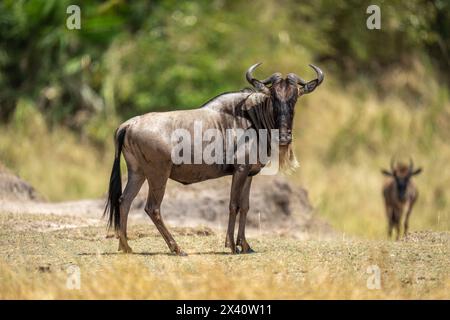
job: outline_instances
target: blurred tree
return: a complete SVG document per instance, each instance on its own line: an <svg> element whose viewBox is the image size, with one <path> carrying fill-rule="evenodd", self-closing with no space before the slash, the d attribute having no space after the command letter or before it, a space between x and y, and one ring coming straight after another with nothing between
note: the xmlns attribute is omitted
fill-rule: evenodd
<svg viewBox="0 0 450 320"><path fill-rule="evenodd" d="M81 9L81 30L68 30L65 23L67 6L75 3L67 0L5 0L0 3L0 120L9 120L20 97L34 101L49 123L61 123L80 130L101 124L101 119L116 115L127 117L149 111L196 107L209 98L222 92L241 88L246 85L242 74L248 66L259 61L266 62L259 72L266 74L276 71L310 74L306 64L313 61L347 83L363 78L374 83L382 82L384 74L391 67L408 67L412 59L422 59L426 65L430 62L445 81L449 81L450 23L449 2L445 0L378 1L382 14L381 30L367 30L366 25L366 8L373 1L341 0L322 0L300 4L294 0L243 2L219 0L212 1L202 0L193 2L165 1L86 0L77 2Z"/></svg>

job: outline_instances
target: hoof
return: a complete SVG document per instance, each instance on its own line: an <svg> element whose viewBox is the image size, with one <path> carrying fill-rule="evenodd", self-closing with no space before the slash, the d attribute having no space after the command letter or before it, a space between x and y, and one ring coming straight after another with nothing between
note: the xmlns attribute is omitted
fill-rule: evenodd
<svg viewBox="0 0 450 320"><path fill-rule="evenodd" d="M177 254L175 255L180 256L188 256L188 254L181 250L175 253Z"/></svg>
<svg viewBox="0 0 450 320"><path fill-rule="evenodd" d="M133 252L131 248L132 247L126 246L124 246L120 243L117 251L120 251L118 252L123 251L125 253L131 253Z"/></svg>
<svg viewBox="0 0 450 320"><path fill-rule="evenodd" d="M241 250L237 247L236 246L235 250L231 250L231 253L234 254L240 254L241 252Z"/></svg>
<svg viewBox="0 0 450 320"><path fill-rule="evenodd" d="M239 245L241 248L240 253L244 254L255 253L255 251L247 244L246 243L243 247L243 245L239 244ZM238 248L237 249L238 251Z"/></svg>
<svg viewBox="0 0 450 320"><path fill-rule="evenodd" d="M253 249L249 247L248 249L244 251L243 249L242 253L247 254L256 253Z"/></svg>

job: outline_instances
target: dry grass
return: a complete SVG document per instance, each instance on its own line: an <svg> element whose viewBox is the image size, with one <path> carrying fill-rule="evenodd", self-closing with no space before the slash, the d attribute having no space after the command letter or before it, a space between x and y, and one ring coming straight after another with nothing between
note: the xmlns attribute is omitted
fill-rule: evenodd
<svg viewBox="0 0 450 320"><path fill-rule="evenodd" d="M224 234L197 235L197 230L173 228L175 237L181 246L189 253L189 257L179 257L169 254L166 245L151 224L132 226L130 234L134 254L127 255L116 252L117 240L104 238L105 232L102 227L89 227L43 232L19 227L34 221L66 224L66 219L54 216L1 215L1 219L0 240L2 251L0 263L0 299L128 299L313 299L422 298L449 299L450 285L448 263L450 234L425 232L414 235L409 241L393 242L369 240L301 241L285 237L267 237L249 239L258 253L249 255L230 255L223 246ZM367 267L377 265L381 271L381 290L371 290L367 289ZM66 285L68 277L67 268L72 265L79 266L81 273L81 290L69 290Z"/></svg>
<svg viewBox="0 0 450 320"><path fill-rule="evenodd" d="M18 107L15 117L11 123L3 127L0 126L0 161L22 178L29 182L48 200L57 201L85 198L95 198L103 196L106 192L107 181L110 173L110 161L113 153L112 148L112 137L113 129L110 130L109 138L104 149L96 146L85 137L79 137L69 130L58 126L51 129L47 127L43 118L29 103L21 102Z"/></svg>

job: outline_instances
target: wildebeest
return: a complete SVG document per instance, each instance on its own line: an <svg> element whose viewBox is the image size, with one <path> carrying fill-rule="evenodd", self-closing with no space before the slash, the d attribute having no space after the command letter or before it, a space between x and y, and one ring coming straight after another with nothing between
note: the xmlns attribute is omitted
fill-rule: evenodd
<svg viewBox="0 0 450 320"><path fill-rule="evenodd" d="M383 187L383 194L385 203L386 213L388 221L388 237L391 238L393 228L396 228L396 239L398 240L400 236L401 221L405 205L407 207L406 216L404 222L404 236L407 236L408 231L410 214L418 197L418 191L411 178L421 172L422 168L414 169L414 165L411 159L409 165L402 163L394 164L394 159L391 159L391 171L385 170L381 170L384 175L389 177Z"/></svg>
<svg viewBox="0 0 450 320"><path fill-rule="evenodd" d="M109 215L109 227L113 226L119 239L119 251L131 252L127 239L127 218L131 203L139 191L144 181L147 180L149 188L145 210L166 242L170 250L178 255L185 255L178 245L165 225L161 216L160 207L165 191L167 180L171 179L185 184L189 184L232 174L231 192L229 206L229 221L225 244L234 253L246 253L253 252L245 237L246 216L249 209L249 193L253 175L257 174L264 165L260 163L231 163L195 164L189 163L175 164L172 160L173 143L171 139L171 133L178 129L183 129L194 135L193 123L200 120L204 129L215 129L225 133L226 129L278 129L280 153L280 162L288 162L293 159L291 148L294 110L298 97L311 92L323 82L324 74L317 66L310 65L316 72L317 78L308 82L291 72L284 79L280 73L276 73L264 80L255 79L252 73L259 64L255 64L246 71L246 79L254 88L222 94L210 100L198 109L179 111L149 113L132 118L119 126L115 133L115 157L110 179L107 203L105 209L105 215ZM128 180L122 195L120 164L120 154L123 153L128 171ZM234 240L235 221L239 213L237 244Z"/></svg>

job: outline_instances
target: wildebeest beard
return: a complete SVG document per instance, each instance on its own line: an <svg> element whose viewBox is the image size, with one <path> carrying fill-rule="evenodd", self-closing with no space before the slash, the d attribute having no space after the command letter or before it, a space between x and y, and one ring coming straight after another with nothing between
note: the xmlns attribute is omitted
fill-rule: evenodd
<svg viewBox="0 0 450 320"><path fill-rule="evenodd" d="M271 129L281 129L277 128L276 121L275 109L277 106L273 98L269 96L259 104L247 110L241 109L243 113L242 115L248 119L257 133L258 142L258 146L263 145L259 143L261 138L259 130L262 129L266 129L267 133L266 137L267 155L271 157ZM278 145L279 151L279 168L286 173L290 173L296 169L299 165L292 147L292 143L285 145ZM290 112L295 107L296 99L292 99L287 102ZM286 116L293 117L293 114ZM246 101L243 99L242 104ZM279 111L282 108L278 108Z"/></svg>

